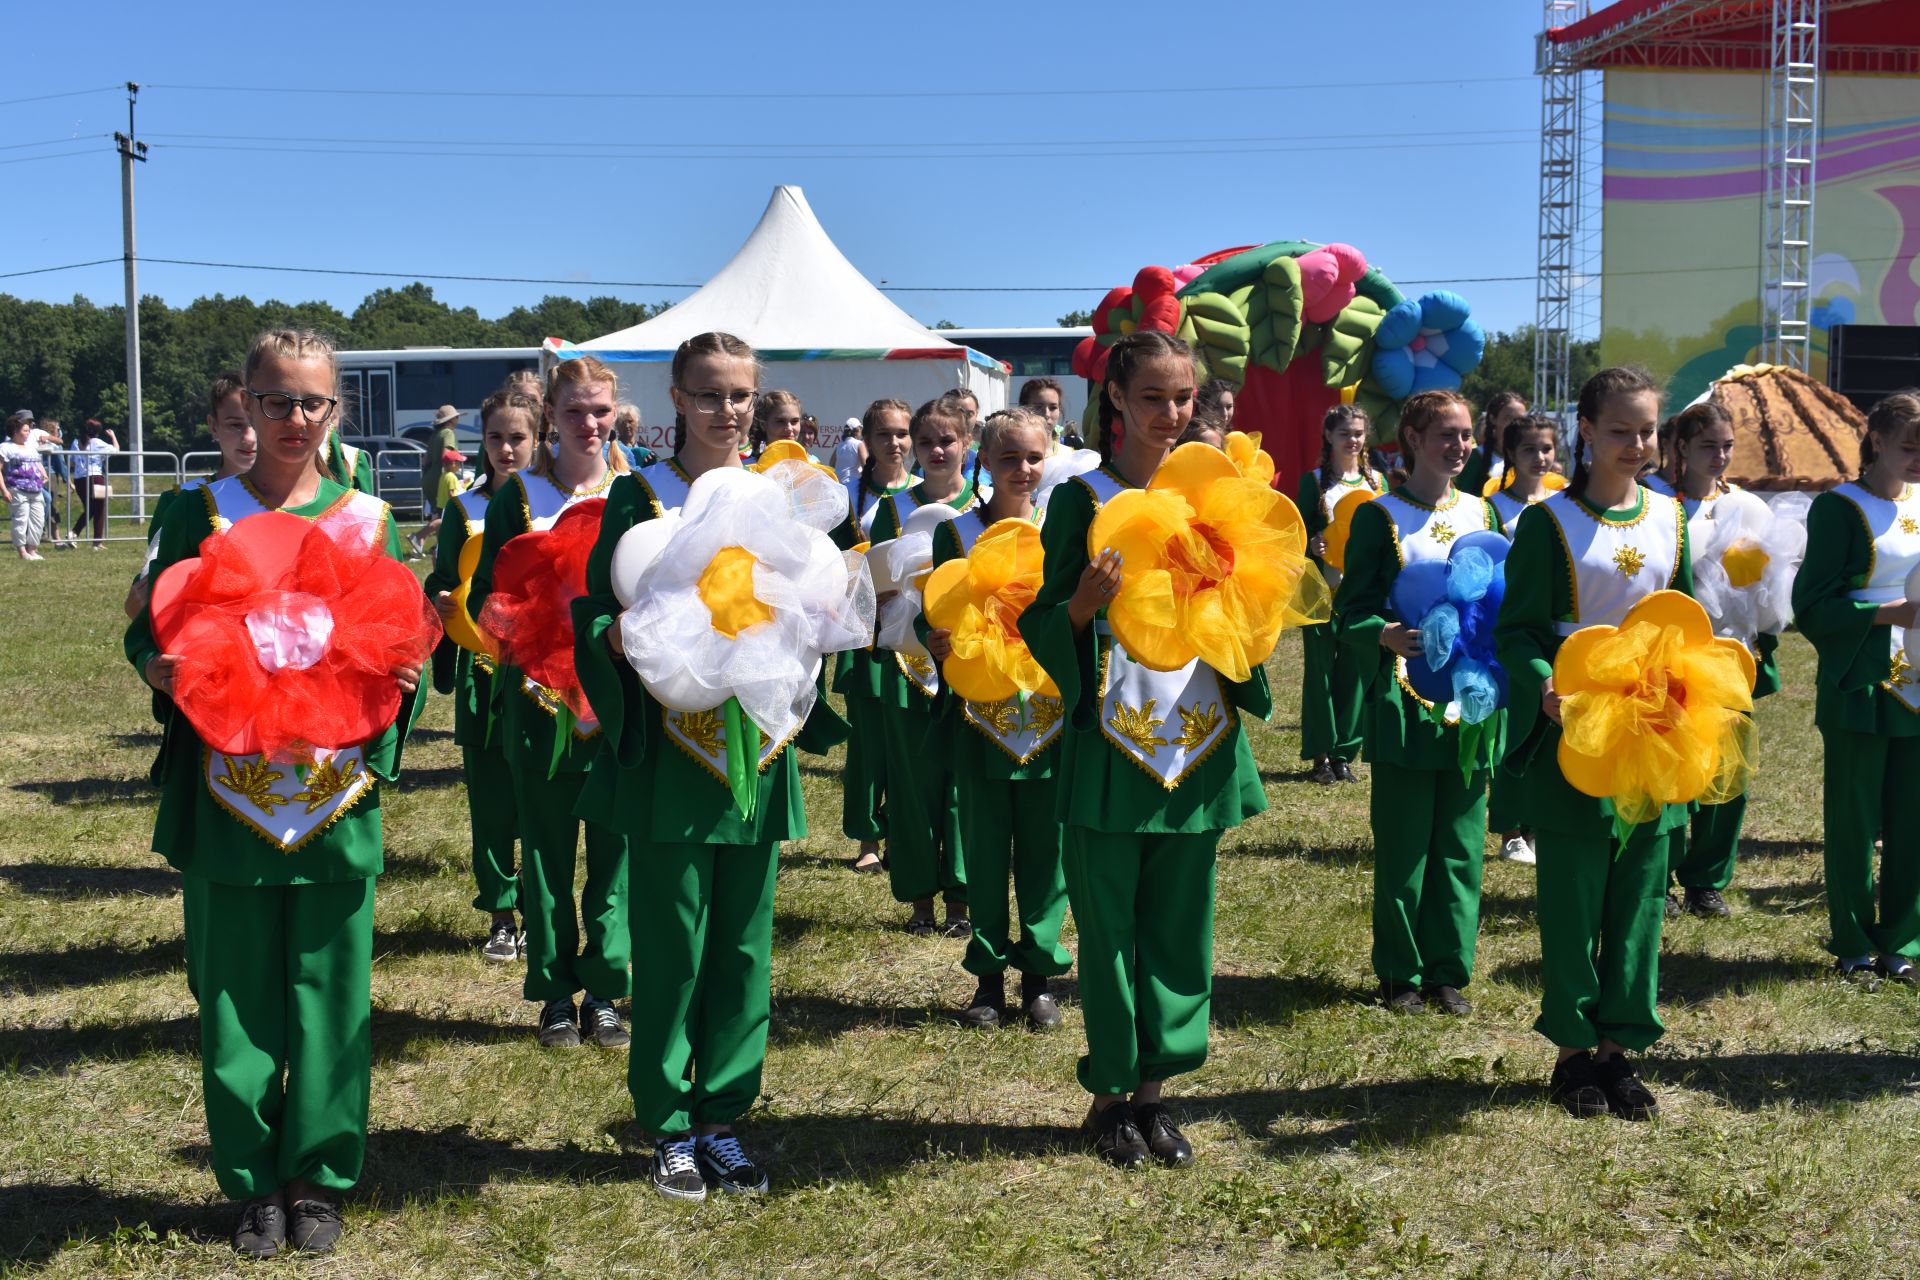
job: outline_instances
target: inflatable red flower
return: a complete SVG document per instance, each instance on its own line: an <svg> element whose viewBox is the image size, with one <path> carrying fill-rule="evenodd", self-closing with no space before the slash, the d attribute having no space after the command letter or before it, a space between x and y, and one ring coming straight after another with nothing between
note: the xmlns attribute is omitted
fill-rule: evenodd
<svg viewBox="0 0 1920 1280"><path fill-rule="evenodd" d="M520 534L503 545L495 559L491 590L478 620L481 630L495 638L502 658L562 700L579 720L594 719L575 666L571 601L585 594L585 566L598 535L605 498L592 498L568 507L549 529Z"/></svg>
<svg viewBox="0 0 1920 1280"><path fill-rule="evenodd" d="M360 544L364 526L354 526L337 541L327 524L276 511L249 516L203 541L200 556L171 565L156 583L151 603L154 634L163 651L181 657L175 673L174 701L209 747L228 754L259 753L275 761L311 762L316 750L334 751L365 743L394 721L402 695L392 673L397 666L423 662L439 639L441 627L414 574L375 544Z"/></svg>
<svg viewBox="0 0 1920 1280"><path fill-rule="evenodd" d="M1081 340L1073 355L1073 369L1077 375L1097 382L1103 380L1109 348L1124 335L1141 330L1156 330L1172 334L1178 330L1182 315L1182 303L1176 293L1182 284L1167 267L1149 266L1139 271L1132 286L1117 287L1109 292L1093 314L1094 336Z"/></svg>

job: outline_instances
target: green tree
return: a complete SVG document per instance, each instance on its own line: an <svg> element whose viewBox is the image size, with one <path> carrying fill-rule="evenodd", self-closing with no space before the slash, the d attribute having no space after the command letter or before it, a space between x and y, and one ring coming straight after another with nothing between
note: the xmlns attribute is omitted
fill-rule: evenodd
<svg viewBox="0 0 1920 1280"><path fill-rule="evenodd" d="M1057 326L1064 328L1090 326L1092 322L1092 312L1087 310L1073 310L1057 318Z"/></svg>

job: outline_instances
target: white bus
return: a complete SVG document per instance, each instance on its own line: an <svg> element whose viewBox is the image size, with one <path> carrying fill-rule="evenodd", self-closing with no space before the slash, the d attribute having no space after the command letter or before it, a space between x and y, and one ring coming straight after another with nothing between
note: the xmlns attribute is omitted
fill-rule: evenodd
<svg viewBox="0 0 1920 1280"><path fill-rule="evenodd" d="M481 404L513 371L540 368L540 347L478 348L417 347L394 350L343 351L337 354L345 401L345 436L377 439L395 437L424 445L433 434L433 418L440 405L452 404L461 413L455 432L464 452L477 453L480 437L478 411Z"/></svg>
<svg viewBox="0 0 1920 1280"><path fill-rule="evenodd" d="M931 330L937 337L967 346L1010 365L1008 404L1017 404L1021 387L1035 376L1052 377L1061 386L1063 421L1078 424L1088 400L1088 384L1072 372L1072 354L1079 342L1093 333L1090 327L1066 328L968 328Z"/></svg>

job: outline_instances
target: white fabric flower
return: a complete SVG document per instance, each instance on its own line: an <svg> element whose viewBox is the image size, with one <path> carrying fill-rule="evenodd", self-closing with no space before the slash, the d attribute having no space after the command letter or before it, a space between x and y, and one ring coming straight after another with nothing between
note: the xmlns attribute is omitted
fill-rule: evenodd
<svg viewBox="0 0 1920 1280"><path fill-rule="evenodd" d="M1711 618L1717 634L1739 640L1752 650L1760 634L1779 634L1792 621L1791 589L1806 547L1805 524L1778 513L1757 495L1739 489L1722 496L1688 524L1692 546L1695 596Z"/></svg>
<svg viewBox="0 0 1920 1280"><path fill-rule="evenodd" d="M864 556L837 548L826 531L846 521L848 506L844 487L805 464L780 464L764 475L733 468L711 470L694 481L682 512L634 526L616 548L613 567L615 593L626 608L618 620L625 654L653 698L672 710L705 712L735 697L750 720L776 741L791 737L812 710L822 655L872 643L875 595Z"/></svg>

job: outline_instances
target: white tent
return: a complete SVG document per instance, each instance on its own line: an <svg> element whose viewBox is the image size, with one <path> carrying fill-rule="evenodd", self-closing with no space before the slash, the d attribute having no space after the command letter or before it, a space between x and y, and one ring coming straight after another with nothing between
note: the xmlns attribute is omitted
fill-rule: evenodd
<svg viewBox="0 0 1920 1280"><path fill-rule="evenodd" d="M792 390L821 422L823 437L877 398L897 398L916 404L962 386L977 393L983 415L1007 404L1008 374L1000 362L939 337L892 303L847 260L824 231L798 186L779 186L747 241L704 286L684 300L640 325L572 345L550 337L545 346L554 360L590 354L613 365L621 379L621 396L640 406L648 443L657 443L673 421L669 365L676 347L689 337L712 330L733 333L755 348L765 366L762 387Z"/></svg>

